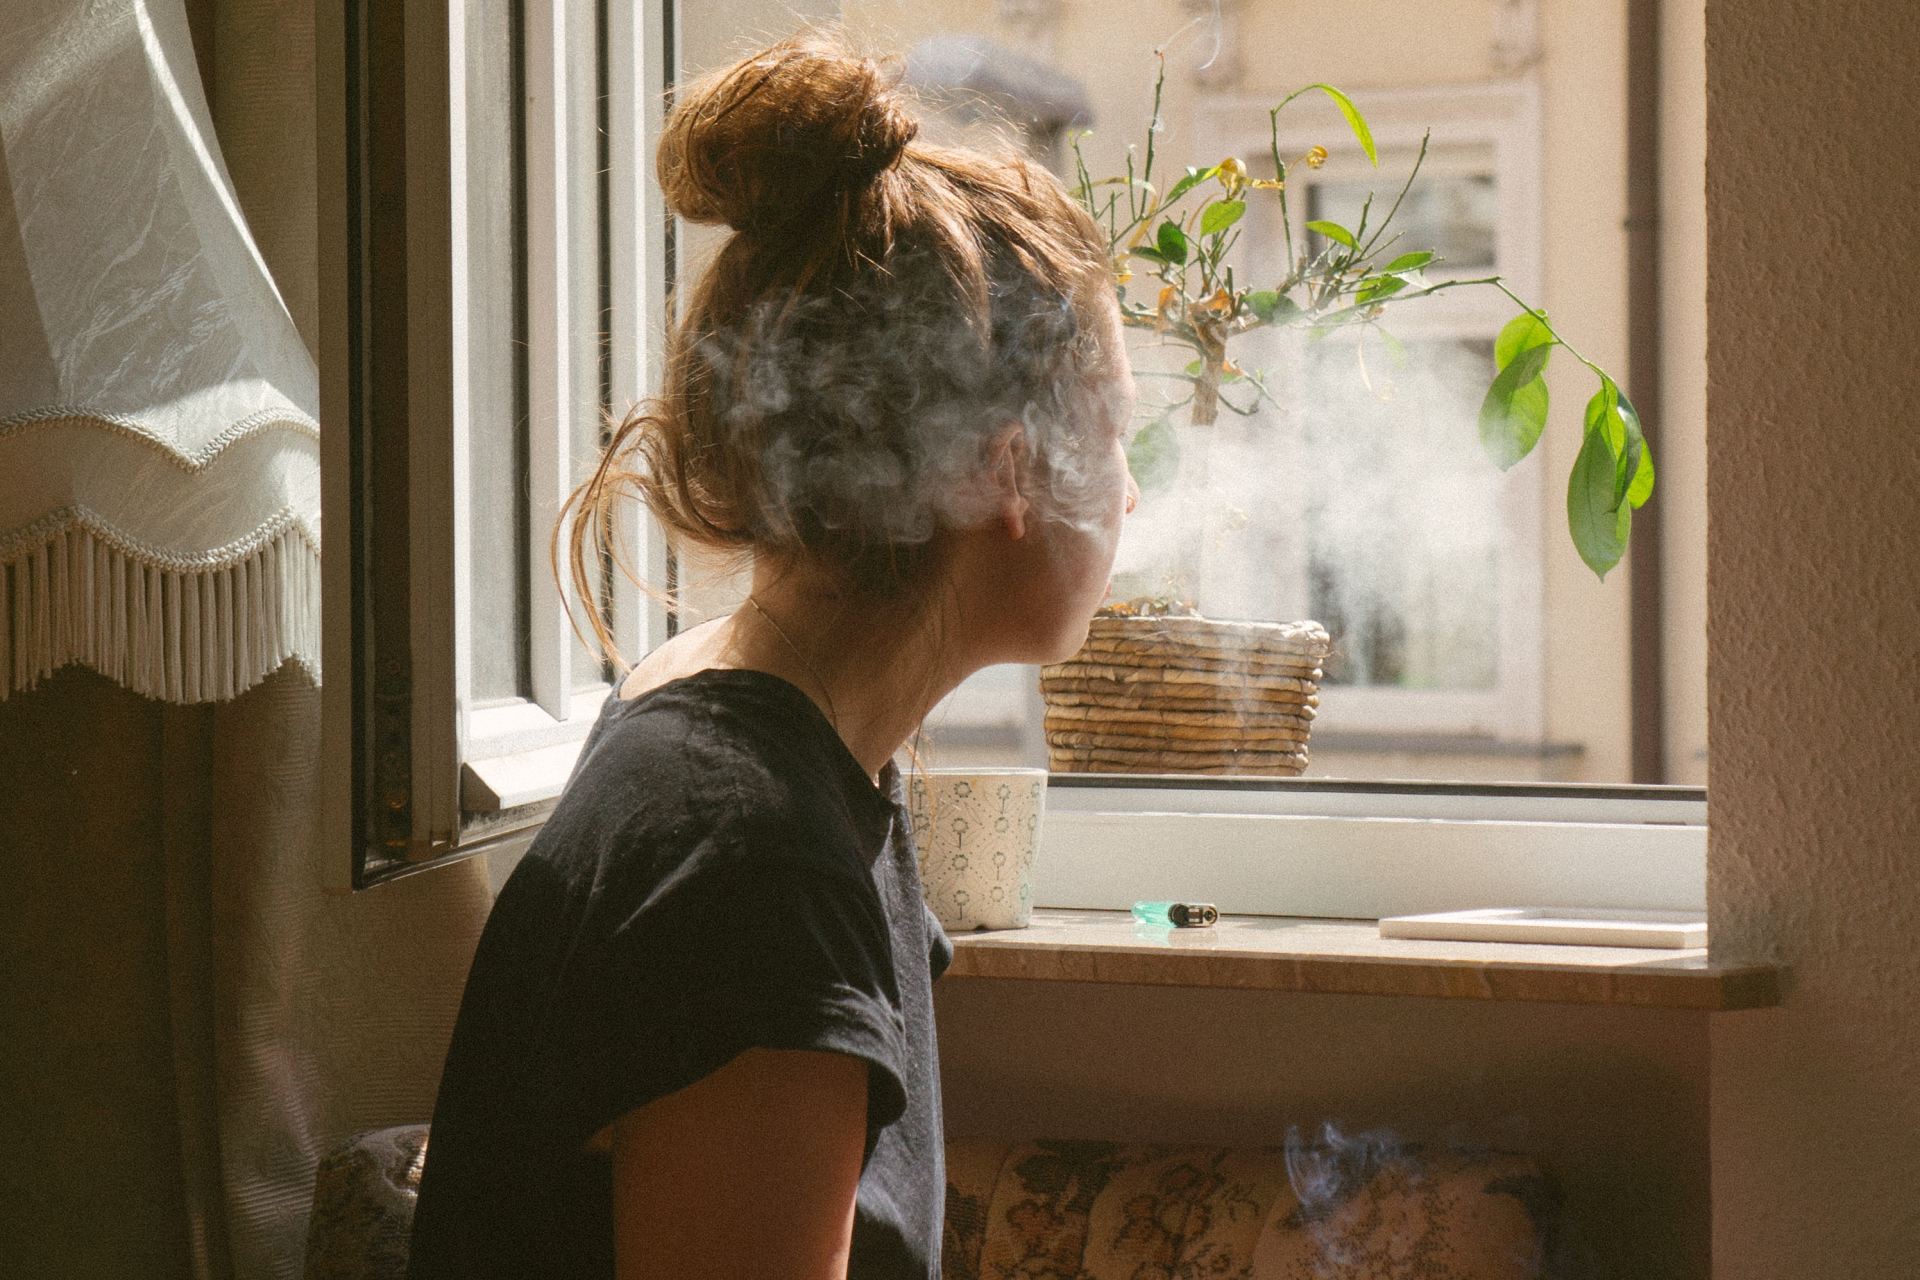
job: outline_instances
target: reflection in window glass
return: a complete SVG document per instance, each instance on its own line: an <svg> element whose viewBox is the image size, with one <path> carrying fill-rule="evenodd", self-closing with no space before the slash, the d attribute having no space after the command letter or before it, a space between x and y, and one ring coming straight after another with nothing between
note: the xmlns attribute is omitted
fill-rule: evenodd
<svg viewBox="0 0 1920 1280"><path fill-rule="evenodd" d="M1449 271L1493 269L1497 260L1497 189L1491 173L1438 173L1427 167L1407 194L1392 222L1402 244L1436 251L1438 270ZM1311 186L1308 217L1315 220L1329 220L1350 228L1357 225L1372 183L1324 182ZM1376 223L1391 202L1391 191L1378 194L1368 214ZM1328 243L1317 235L1312 238L1312 251L1318 252Z"/></svg>

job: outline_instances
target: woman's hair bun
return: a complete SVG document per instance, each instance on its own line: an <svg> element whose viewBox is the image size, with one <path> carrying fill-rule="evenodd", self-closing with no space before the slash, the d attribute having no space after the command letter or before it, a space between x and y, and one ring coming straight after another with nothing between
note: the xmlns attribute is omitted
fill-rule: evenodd
<svg viewBox="0 0 1920 1280"><path fill-rule="evenodd" d="M657 156L657 174L670 209L693 222L725 224L742 231L766 230L818 209L829 197L865 188L897 162L919 127L896 88L897 76L824 36L803 36L787 40L688 85L666 123Z"/></svg>

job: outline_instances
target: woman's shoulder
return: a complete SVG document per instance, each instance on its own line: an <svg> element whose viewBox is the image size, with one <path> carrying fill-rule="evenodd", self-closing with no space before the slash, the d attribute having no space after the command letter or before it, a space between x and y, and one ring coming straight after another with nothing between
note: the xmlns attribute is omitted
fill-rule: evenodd
<svg viewBox="0 0 1920 1280"><path fill-rule="evenodd" d="M714 669L664 684L630 699L611 692L541 840L593 847L597 858L699 854L703 863L717 864L736 856L822 860L847 868L887 834L887 809L804 693L776 677L757 671Z"/></svg>

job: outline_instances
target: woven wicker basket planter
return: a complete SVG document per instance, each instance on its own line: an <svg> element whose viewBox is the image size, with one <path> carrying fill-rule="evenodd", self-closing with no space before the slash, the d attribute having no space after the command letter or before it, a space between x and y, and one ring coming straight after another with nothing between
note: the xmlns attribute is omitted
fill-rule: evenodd
<svg viewBox="0 0 1920 1280"><path fill-rule="evenodd" d="M1328 633L1317 623L1230 622L1184 616L1104 617L1094 618L1086 646L1071 659L1040 670L1050 767L1059 772L1295 776L1307 766L1309 729L1316 713L1321 666L1329 647Z"/></svg>

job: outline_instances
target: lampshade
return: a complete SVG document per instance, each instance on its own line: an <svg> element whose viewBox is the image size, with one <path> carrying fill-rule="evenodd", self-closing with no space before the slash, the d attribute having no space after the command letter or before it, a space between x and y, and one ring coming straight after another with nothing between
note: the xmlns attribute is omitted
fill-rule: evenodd
<svg viewBox="0 0 1920 1280"><path fill-rule="evenodd" d="M319 678L319 486L316 370L246 228L212 130L181 0L12 0L0 4L0 700L69 663L80 662L145 695L183 703L231 698L292 658Z"/></svg>

